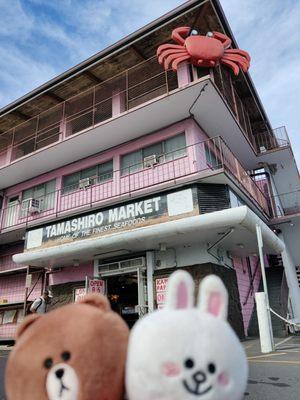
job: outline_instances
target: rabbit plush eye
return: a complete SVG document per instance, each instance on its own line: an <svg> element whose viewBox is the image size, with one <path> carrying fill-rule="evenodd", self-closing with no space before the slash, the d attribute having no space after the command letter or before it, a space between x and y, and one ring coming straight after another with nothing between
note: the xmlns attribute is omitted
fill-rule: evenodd
<svg viewBox="0 0 300 400"><path fill-rule="evenodd" d="M208 366L208 370L211 374L215 373L216 369L216 367L214 363L209 363Z"/></svg>
<svg viewBox="0 0 300 400"><path fill-rule="evenodd" d="M194 367L194 363L193 359L189 358L187 359L186 359L184 364L186 368L190 369Z"/></svg>

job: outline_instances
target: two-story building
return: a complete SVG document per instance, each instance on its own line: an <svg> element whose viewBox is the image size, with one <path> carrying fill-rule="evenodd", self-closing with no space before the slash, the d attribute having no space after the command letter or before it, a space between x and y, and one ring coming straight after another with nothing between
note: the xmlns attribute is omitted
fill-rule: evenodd
<svg viewBox="0 0 300 400"><path fill-rule="evenodd" d="M285 127L273 129L259 98L248 72L241 72L236 76L224 65L197 67L188 62L181 63L176 71L164 68L158 61L156 52L159 45L172 42L171 33L176 27L189 26L201 36L211 31L221 32L231 38L233 48L238 48L218 0L191 0L0 110L0 339L12 338L28 304L47 287L52 290L54 297L51 308L73 301L90 285L100 285L108 296L114 309L120 313L130 325L144 313L163 306L165 286L169 274L177 268L184 268L191 272L196 284L207 274L215 273L223 279L230 293L230 321L240 336L253 333L255 310L254 295L261 285L261 271L257 246L256 227L260 227L263 237L267 277L281 313L300 319L300 296L297 274L300 257L296 239L299 233L299 174Z"/></svg>

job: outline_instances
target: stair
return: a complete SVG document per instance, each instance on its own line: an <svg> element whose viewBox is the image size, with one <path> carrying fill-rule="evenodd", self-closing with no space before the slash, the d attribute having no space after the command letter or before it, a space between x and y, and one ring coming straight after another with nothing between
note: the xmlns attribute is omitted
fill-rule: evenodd
<svg viewBox="0 0 300 400"><path fill-rule="evenodd" d="M296 267L296 272L299 288L300 286L300 266L296 266L295 269Z"/></svg>
<svg viewBox="0 0 300 400"><path fill-rule="evenodd" d="M283 267L277 266L273 266L266 269L266 276L268 287L268 291L269 297L270 307L281 316L286 317L286 301L285 299L286 293L283 293L282 286L283 279L284 275L284 271ZM285 323L277 317L271 314L273 331L274 337L283 337L287 335Z"/></svg>
<svg viewBox="0 0 300 400"><path fill-rule="evenodd" d="M271 261L269 258L269 262L272 266L266 269L266 277L268 286L268 290L270 306L273 310L284 317L286 317L287 301L287 296L286 285L284 284L285 280L283 282L284 275L284 271L283 266L280 266L281 257L273 256ZM271 314L273 331L274 337L285 337L287 334L285 323L277 317ZM248 332L249 336L259 336L256 308L254 306L252 317L249 325ZM258 290L259 291L263 291L262 281ZM299 274L300 276L300 269Z"/></svg>

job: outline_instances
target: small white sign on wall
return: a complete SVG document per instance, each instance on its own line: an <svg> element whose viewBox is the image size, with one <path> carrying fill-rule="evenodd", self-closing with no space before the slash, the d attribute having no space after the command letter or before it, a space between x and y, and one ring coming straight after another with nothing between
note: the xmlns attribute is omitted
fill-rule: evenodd
<svg viewBox="0 0 300 400"><path fill-rule="evenodd" d="M27 234L26 249L29 249L41 246L43 238L43 228L41 228L39 229L33 230L28 232Z"/></svg>
<svg viewBox="0 0 300 400"><path fill-rule="evenodd" d="M171 193L167 195L167 199L168 215L170 216L174 216L186 213L192 212L193 210L193 202L192 189L188 189L177 192Z"/></svg>

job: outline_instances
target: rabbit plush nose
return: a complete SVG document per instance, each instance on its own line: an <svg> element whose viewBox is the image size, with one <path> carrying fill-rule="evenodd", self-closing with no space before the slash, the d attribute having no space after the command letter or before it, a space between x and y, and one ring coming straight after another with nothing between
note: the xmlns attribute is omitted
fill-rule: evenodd
<svg viewBox="0 0 300 400"><path fill-rule="evenodd" d="M194 381L198 384L201 384L206 381L206 376L203 372L199 371L198 371L194 373L193 376Z"/></svg>

